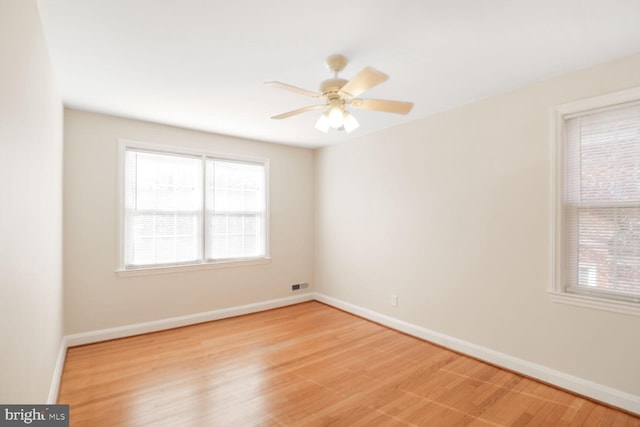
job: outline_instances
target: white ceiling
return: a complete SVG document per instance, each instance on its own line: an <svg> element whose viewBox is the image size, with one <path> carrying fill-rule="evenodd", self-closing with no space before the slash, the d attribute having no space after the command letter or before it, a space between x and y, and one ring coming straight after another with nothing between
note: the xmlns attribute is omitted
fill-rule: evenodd
<svg viewBox="0 0 640 427"><path fill-rule="evenodd" d="M636 0L327 0L321 1L293 0L37 0L64 104L70 107L241 137L311 147L324 146L376 131L612 59L640 52L640 1ZM353 112L362 126L349 135L333 130L326 135L313 128L320 111L309 112L284 120L270 120L273 115L316 103L316 100L263 85L267 81L276 80L315 91L321 80L332 77L323 64L326 56L341 52L351 61L340 77L350 78L367 65L391 75L389 80L361 97L413 101L416 107L406 116L359 110Z"/></svg>

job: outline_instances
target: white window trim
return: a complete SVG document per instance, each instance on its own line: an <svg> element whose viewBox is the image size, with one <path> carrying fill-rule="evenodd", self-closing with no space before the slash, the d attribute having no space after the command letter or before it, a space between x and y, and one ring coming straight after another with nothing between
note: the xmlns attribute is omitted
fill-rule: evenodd
<svg viewBox="0 0 640 427"><path fill-rule="evenodd" d="M178 273L192 271L208 270L230 268L242 267L266 264L270 262L271 258L269 256L253 259L229 260L204 263L167 266L158 266L129 269L120 268L116 270L117 275L121 277L130 277L152 275L161 274Z"/></svg>
<svg viewBox="0 0 640 427"><path fill-rule="evenodd" d="M251 266L269 263L271 259L270 254L270 160L265 158L216 152L154 143L143 142L127 139L119 139L118 203L118 264L115 270L118 276L126 277L159 274L164 274L203 270ZM265 253L262 257L246 259L229 259L189 264L164 266L160 265L140 268L126 268L124 261L124 241L125 237L124 218L124 210L125 156L128 148L171 154L180 154L211 157L216 159L223 160L258 163L263 164L265 169Z"/></svg>
<svg viewBox="0 0 640 427"><path fill-rule="evenodd" d="M563 274L562 270L564 223L563 209L564 177L564 146L563 135L565 118L574 114L595 111L617 105L640 100L640 87L630 89L581 100L553 107L551 111L552 171L552 221L551 255L552 269L551 286L548 293L553 302L619 313L623 314L640 316L640 302L620 301L600 295L575 294L566 291L563 282Z"/></svg>

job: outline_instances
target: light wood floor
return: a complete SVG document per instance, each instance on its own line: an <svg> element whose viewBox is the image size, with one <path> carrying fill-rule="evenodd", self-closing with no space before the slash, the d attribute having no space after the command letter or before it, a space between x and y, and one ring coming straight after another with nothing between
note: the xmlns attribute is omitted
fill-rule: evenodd
<svg viewBox="0 0 640 427"><path fill-rule="evenodd" d="M275 310L140 336L72 348L68 350L58 403L70 403L71 426L324 426L329 425L352 426L464 426L584 425L605 426L640 426L640 419L399 333L316 302L310 302Z"/></svg>

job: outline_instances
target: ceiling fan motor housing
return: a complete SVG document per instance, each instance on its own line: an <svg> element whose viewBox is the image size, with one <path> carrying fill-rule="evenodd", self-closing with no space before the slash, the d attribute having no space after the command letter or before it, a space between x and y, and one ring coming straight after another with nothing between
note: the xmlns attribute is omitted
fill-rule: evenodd
<svg viewBox="0 0 640 427"><path fill-rule="evenodd" d="M323 95L330 93L338 92L347 82L347 80L339 78L333 78L322 81L319 87L320 90Z"/></svg>

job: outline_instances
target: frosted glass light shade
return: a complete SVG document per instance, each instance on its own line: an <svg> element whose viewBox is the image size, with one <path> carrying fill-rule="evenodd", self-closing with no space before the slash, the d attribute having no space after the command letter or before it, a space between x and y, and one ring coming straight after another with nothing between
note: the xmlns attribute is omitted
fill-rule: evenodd
<svg viewBox="0 0 640 427"><path fill-rule="evenodd" d="M343 115L343 125L346 132L347 133L349 133L359 127L359 123L358 122L349 112L345 111Z"/></svg>
<svg viewBox="0 0 640 427"><path fill-rule="evenodd" d="M336 128L336 129L342 126L344 121L343 117L343 113L341 109L339 108L331 107L328 113L328 117L329 121L331 127Z"/></svg>
<svg viewBox="0 0 640 427"><path fill-rule="evenodd" d="M326 113L325 113L321 115L320 116L315 124L315 128L325 133L328 133L330 126L330 120Z"/></svg>

